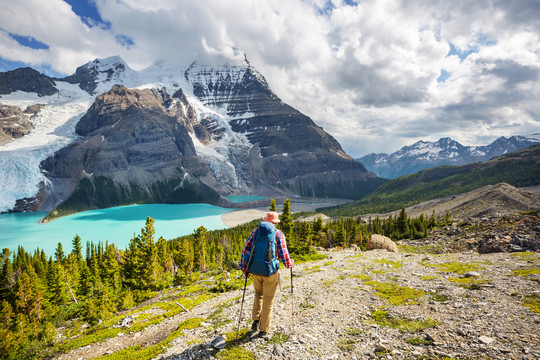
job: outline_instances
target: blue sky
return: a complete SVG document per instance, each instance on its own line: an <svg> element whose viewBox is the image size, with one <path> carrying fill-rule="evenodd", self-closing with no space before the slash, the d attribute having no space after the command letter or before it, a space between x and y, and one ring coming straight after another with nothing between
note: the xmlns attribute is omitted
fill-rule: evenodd
<svg viewBox="0 0 540 360"><path fill-rule="evenodd" d="M264 75L274 92L286 102L303 112L335 137L354 158L370 152L391 152L419 140L435 140L448 135L466 145L484 145L501 136L540 132L540 20L540 2L531 0L438 1L406 0L236 0L232 2L219 0L94 0L90 1L62 0L4 0L0 5L0 72L28 65L50 76L62 77L73 73L77 67L93 59L119 55L135 70L141 70L160 58L184 65L196 59L234 58L244 53L252 64Z"/></svg>

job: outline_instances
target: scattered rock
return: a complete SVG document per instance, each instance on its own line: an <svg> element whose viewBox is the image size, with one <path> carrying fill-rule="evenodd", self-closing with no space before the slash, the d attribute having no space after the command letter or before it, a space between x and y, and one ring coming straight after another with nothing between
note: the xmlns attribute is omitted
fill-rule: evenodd
<svg viewBox="0 0 540 360"><path fill-rule="evenodd" d="M273 350L273 354L277 356L285 356L286 352L282 346L278 345L276 345Z"/></svg>
<svg viewBox="0 0 540 360"><path fill-rule="evenodd" d="M490 337L485 336L481 336L477 339L484 344L488 345L494 342L496 340Z"/></svg>
<svg viewBox="0 0 540 360"><path fill-rule="evenodd" d="M399 253L399 248L398 250L397 246L394 241L393 242L390 238L380 235L376 234L372 234L370 239L367 244L367 250L380 249L384 249L391 252L398 253Z"/></svg>

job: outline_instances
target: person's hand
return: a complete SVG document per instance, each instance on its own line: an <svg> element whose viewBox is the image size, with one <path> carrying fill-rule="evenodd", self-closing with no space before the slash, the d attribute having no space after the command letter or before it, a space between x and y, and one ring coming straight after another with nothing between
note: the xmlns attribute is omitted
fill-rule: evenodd
<svg viewBox="0 0 540 360"><path fill-rule="evenodd" d="M290 263L291 268L294 264L294 261L291 257L290 262Z"/></svg>

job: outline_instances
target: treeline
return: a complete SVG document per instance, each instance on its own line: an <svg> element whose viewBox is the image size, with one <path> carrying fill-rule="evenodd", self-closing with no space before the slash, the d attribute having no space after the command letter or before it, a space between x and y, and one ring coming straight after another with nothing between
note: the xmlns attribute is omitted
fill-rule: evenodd
<svg viewBox="0 0 540 360"><path fill-rule="evenodd" d="M84 250L82 240L77 234L73 239L71 252L66 253L60 242L53 256L48 257L43 250L36 250L31 254L21 247L13 254L5 248L0 257L1 278L0 285L0 359L23 359L43 357L45 351L56 344L57 328L66 325L67 320L73 320L67 333L68 337L80 332L81 321L94 325L155 295L157 291L173 285L186 285L196 281L200 272L237 269L241 252L248 237L259 221L224 230L208 231L201 225L192 234L167 241L163 238L155 239L154 220L149 217L139 235L133 237L125 250L119 249L115 244L86 242ZM319 217L315 221L303 222L293 221L289 199L284 203L278 227L285 233L289 249L295 262L317 257L313 247L344 247L355 244L364 248L370 235L375 232L395 239L426 236L428 230L440 223L440 219L421 217L417 219L408 219L404 208L399 216L382 220L378 218L364 222L350 217L325 222ZM271 210L275 210L275 203L272 199Z"/></svg>

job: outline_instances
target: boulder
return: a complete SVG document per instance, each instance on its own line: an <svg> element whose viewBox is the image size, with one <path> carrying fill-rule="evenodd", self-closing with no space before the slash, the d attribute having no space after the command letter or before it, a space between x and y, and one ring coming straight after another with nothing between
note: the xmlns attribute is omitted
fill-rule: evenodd
<svg viewBox="0 0 540 360"><path fill-rule="evenodd" d="M399 253L399 249L398 249L396 244L389 238L381 235L376 234L372 234L370 239L368 242L367 246L367 250L380 249L384 249L391 252L398 253Z"/></svg>

